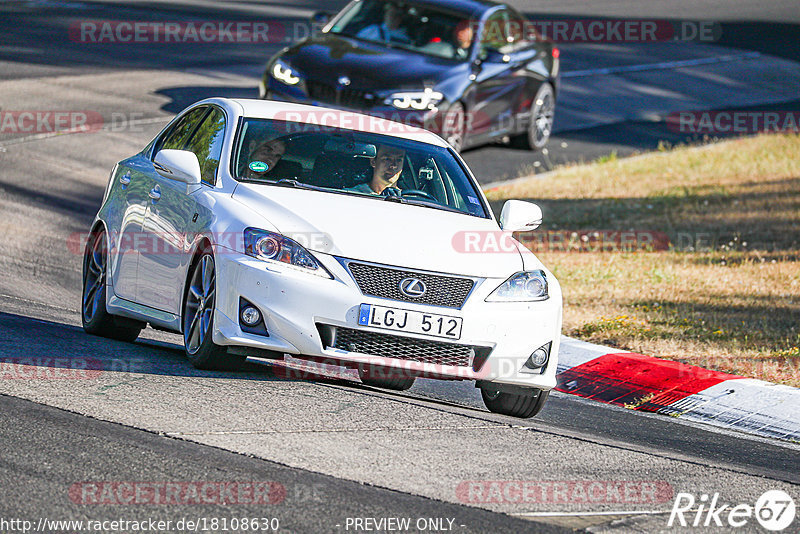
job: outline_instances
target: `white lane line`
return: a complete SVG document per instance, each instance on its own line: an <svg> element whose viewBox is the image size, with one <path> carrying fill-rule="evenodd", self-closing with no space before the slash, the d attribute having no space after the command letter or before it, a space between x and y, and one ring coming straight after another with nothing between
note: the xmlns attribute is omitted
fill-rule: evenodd
<svg viewBox="0 0 800 534"><path fill-rule="evenodd" d="M11 295L4 294L0 294L0 299L6 299L18 301L43 307L78 314L82 311L56 306L51 304L44 303Z"/></svg>
<svg viewBox="0 0 800 534"><path fill-rule="evenodd" d="M590 512L534 512L510 513L509 515L521 517L572 517L595 516L637 515L654 515L667 514L671 512L670 510L663 511L645 510L633 510L629 511L612 511Z"/></svg>
<svg viewBox="0 0 800 534"><path fill-rule="evenodd" d="M241 430L219 431L197 432L165 432L165 434L173 437L192 436L213 436L236 435L259 435L282 434L325 433L370 432L397 432L420 431L444 431L463 430L482 430L486 429L497 430L505 430L514 428L503 424L482 425L450 426L442 427L438 426L426 427L411 427L393 428L389 427L363 428L318 429L300 430Z"/></svg>
<svg viewBox="0 0 800 534"><path fill-rule="evenodd" d="M762 55L754 51L749 53L732 54L696 59L670 61L648 64L633 65L581 70L562 72L561 77L566 78L587 77L585 76L616 74L632 72L637 72L653 70L663 70L731 62L750 60L758 58Z"/></svg>

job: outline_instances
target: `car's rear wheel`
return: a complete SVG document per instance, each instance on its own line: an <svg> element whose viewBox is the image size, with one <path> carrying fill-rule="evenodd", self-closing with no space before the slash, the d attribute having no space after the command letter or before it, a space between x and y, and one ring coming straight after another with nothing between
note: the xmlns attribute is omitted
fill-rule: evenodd
<svg viewBox="0 0 800 534"><path fill-rule="evenodd" d="M463 104L459 102L455 102L448 110L445 114L442 129L442 136L458 153L463 149L466 133L466 113Z"/></svg>
<svg viewBox="0 0 800 534"><path fill-rule="evenodd" d="M549 391L536 390L531 392L533 395L523 395L515 394L494 390L489 387L481 387L481 393L485 406L492 412L520 418L530 418L535 416L542 410L549 395Z"/></svg>
<svg viewBox="0 0 800 534"><path fill-rule="evenodd" d="M542 150L549 140L552 130L555 107L555 97L553 88L549 83L545 82L539 88L535 96L531 105L531 116L527 131L517 137L519 143L525 148L535 151Z"/></svg>
<svg viewBox="0 0 800 534"><path fill-rule="evenodd" d="M128 342L134 341L143 329L136 322L114 317L108 313L106 306L107 252L107 244L105 232L101 230L93 233L86 246L83 265L82 318L82 324L85 331L90 334Z"/></svg>
<svg viewBox="0 0 800 534"><path fill-rule="evenodd" d="M365 385L399 391L403 391L412 387L415 381L415 377L406 375L400 370L393 369L377 366L363 366L358 369L360 379Z"/></svg>
<svg viewBox="0 0 800 534"><path fill-rule="evenodd" d="M187 357L195 368L206 370L231 370L239 367L246 361L246 356L228 354L226 347L213 344L213 324L216 299L216 271L213 253L209 247L203 251L191 267L186 290L183 319L184 346Z"/></svg>

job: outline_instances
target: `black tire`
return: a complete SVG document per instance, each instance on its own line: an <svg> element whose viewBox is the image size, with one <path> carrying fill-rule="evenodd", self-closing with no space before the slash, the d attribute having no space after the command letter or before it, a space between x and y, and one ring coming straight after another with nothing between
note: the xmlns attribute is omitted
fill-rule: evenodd
<svg viewBox="0 0 800 534"><path fill-rule="evenodd" d="M481 394L485 405L490 412L521 418L531 418L538 414L544 406L549 395L549 391L544 391L540 390L532 395L519 395L496 391L488 390L481 387Z"/></svg>
<svg viewBox="0 0 800 534"><path fill-rule="evenodd" d="M365 385L399 391L404 391L412 387L415 381L415 376L408 376L401 371L378 366L363 366L358 369L360 379Z"/></svg>
<svg viewBox="0 0 800 534"><path fill-rule="evenodd" d="M467 117L464 105L460 102L455 102L448 110L444 116L442 127L442 137L459 153L463 150L467 129Z"/></svg>
<svg viewBox="0 0 800 534"><path fill-rule="evenodd" d="M108 313L106 306L107 276L107 262L108 258L105 232L102 230L92 233L87 243L84 254L83 266L82 301L81 305L83 330L89 334L132 343L138 336L143 328L134 321L116 317Z"/></svg>
<svg viewBox="0 0 800 534"><path fill-rule="evenodd" d="M195 368L205 370L237 370L244 364L247 356L229 354L226 347L214 344L212 339L214 314L216 301L216 272L213 254L210 249L204 249L190 268L185 291L183 313L183 332L185 353L190 362Z"/></svg>
<svg viewBox="0 0 800 534"><path fill-rule="evenodd" d="M534 151L538 151L544 148L549 140L552 131L554 112L555 114L555 96L553 88L549 83L545 82L539 87L531 105L531 115L527 130L523 133L515 137L515 144L521 147Z"/></svg>

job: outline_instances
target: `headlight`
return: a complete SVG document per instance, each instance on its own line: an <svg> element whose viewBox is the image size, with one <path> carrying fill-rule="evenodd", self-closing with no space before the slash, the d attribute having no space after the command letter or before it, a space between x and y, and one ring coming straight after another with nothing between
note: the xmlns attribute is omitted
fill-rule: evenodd
<svg viewBox="0 0 800 534"><path fill-rule="evenodd" d="M288 85L296 85L301 80L292 69L280 60L277 60L274 64L271 70L271 73L274 78Z"/></svg>
<svg viewBox="0 0 800 534"><path fill-rule="evenodd" d="M332 278L328 271L302 246L296 242L280 234L253 228L247 228L244 232L244 238L245 254L266 261L280 262L300 269L305 272L328 278Z"/></svg>
<svg viewBox="0 0 800 534"><path fill-rule="evenodd" d="M387 98L384 102L400 109L409 109L420 110L435 109L444 97L441 93L428 88L423 91L411 92L402 92L394 93Z"/></svg>
<svg viewBox="0 0 800 534"><path fill-rule="evenodd" d="M503 302L536 301L545 300L549 297L548 292L548 285L545 273L541 270L534 270L521 272L514 275L501 285L485 299L488 302Z"/></svg>

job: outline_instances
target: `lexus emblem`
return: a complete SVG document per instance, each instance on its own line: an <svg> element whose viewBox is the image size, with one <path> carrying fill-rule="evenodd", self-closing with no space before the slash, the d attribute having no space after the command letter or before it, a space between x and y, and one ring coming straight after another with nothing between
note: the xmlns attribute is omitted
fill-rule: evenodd
<svg viewBox="0 0 800 534"><path fill-rule="evenodd" d="M351 80L346 76L340 76L338 79L338 84L341 86L348 86L351 84Z"/></svg>
<svg viewBox="0 0 800 534"><path fill-rule="evenodd" d="M427 288L425 283L421 280L417 278L405 278L399 282L399 289L402 294L411 298L418 298L423 296L426 292Z"/></svg>

